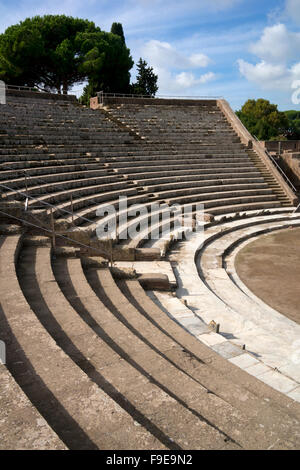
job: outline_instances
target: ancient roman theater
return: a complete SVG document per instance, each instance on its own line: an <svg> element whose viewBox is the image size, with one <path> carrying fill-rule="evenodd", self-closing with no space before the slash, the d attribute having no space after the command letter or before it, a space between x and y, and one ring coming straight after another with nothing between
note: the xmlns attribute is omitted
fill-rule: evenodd
<svg viewBox="0 0 300 470"><path fill-rule="evenodd" d="M0 219L0 270L0 449L80 449L183 450L300 449L300 217L298 198L293 186L274 160L246 129L223 98L182 99L133 97L99 93L91 100L90 107L80 105L74 96L53 94L6 86L5 98L0 106ZM187 225L182 214L189 214Z"/></svg>

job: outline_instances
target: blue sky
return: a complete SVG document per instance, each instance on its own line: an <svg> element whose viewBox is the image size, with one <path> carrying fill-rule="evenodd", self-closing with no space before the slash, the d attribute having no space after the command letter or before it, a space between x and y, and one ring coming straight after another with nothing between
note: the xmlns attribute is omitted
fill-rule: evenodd
<svg viewBox="0 0 300 470"><path fill-rule="evenodd" d="M29 16L48 14L63 14L92 19L101 29L109 31L113 21L122 22L127 44L136 63L141 56L152 66L159 76L159 95L178 96L224 96L234 109L239 109L248 98L265 98L278 105L279 109L300 109L300 105L292 102L292 94L300 88L300 0L122 0L55 0L43 2L36 0L0 0L0 33L7 27ZM132 79L135 79L135 69L132 69Z"/></svg>

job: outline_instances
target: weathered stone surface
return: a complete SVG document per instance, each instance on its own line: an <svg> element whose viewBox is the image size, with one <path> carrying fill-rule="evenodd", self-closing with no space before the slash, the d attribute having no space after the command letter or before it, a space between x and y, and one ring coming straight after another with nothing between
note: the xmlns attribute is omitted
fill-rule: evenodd
<svg viewBox="0 0 300 470"><path fill-rule="evenodd" d="M96 256L89 257L87 256L81 256L81 258L82 266L88 268L104 268L108 266L109 261L102 257Z"/></svg>
<svg viewBox="0 0 300 470"><path fill-rule="evenodd" d="M247 211L280 208L292 199L280 180L229 109L224 109L215 100L175 100L111 101L107 108L95 111L75 105L73 98L55 98L45 94L10 94L7 104L0 108L4 123L0 143L1 167L13 190L3 194L9 203L2 203L11 214L23 218L29 235L23 243L19 233L0 239L0 340L7 345L8 369L12 374L0 383L12 389L12 396L0 390L0 431L4 448L65 448L69 449L244 449L299 448L300 416L295 370L284 363L279 371L265 370L266 365L254 357L254 364L244 360L255 356L238 348L239 334L246 344L256 345L263 337L265 345L261 355L270 359L265 331L256 330L249 298L242 303L236 287L229 285L223 259L235 239L228 229L235 233L245 229L245 236L253 222L250 219L222 219L218 226L213 218L232 213L244 214ZM174 260L178 254L185 254L173 267L177 279L157 270L164 239L150 237L150 227L143 228L137 239L98 240L95 230L105 214L99 214L99 207L117 209L119 196L127 196L128 208L138 203L148 210L152 202L191 206L194 218L197 203L204 202L203 225L211 230L205 233L204 269L200 280L194 258L201 243L182 242L187 249L181 252L182 244L172 246ZM145 261L150 270L128 280L135 270L120 270L120 266L106 267L117 260ZM138 218L125 211L115 213L121 233L136 224ZM173 216L169 229L161 214L155 224L159 238L164 231L175 239L175 219ZM155 291L156 304L144 293L144 288L166 289L175 286L178 281L177 299L168 292ZM71 239L68 241L57 235L55 249L51 248L51 235L32 227L44 225ZM220 323L220 334L208 329L209 320ZM283 350L276 344L274 360L277 360ZM149 213L140 216L140 222L150 221ZM126 223L121 220L125 212L129 216ZM255 378L263 374L266 384ZM226 240L224 252L219 237ZM233 364L240 357L240 368ZM7 234L16 229L3 229Z"/></svg>
<svg viewBox="0 0 300 470"><path fill-rule="evenodd" d="M147 274L146 273L138 276L138 279L140 283L145 290L151 290L155 289L160 290L170 290L171 286L169 282L168 276L163 274L160 275L156 273L154 274L151 273Z"/></svg>
<svg viewBox="0 0 300 470"><path fill-rule="evenodd" d="M159 260L161 259L160 250L157 249L145 248L143 249L136 249L135 252L135 259L138 261L144 261Z"/></svg>
<svg viewBox="0 0 300 470"><path fill-rule="evenodd" d="M21 232L25 230L20 225L2 224L0 224L0 234L3 235L9 235L18 234L23 233Z"/></svg>
<svg viewBox="0 0 300 470"><path fill-rule="evenodd" d="M56 256L64 257L69 258L69 257L74 258L79 256L80 254L80 248L72 247L60 247L58 246L53 249L53 254Z"/></svg>
<svg viewBox="0 0 300 470"><path fill-rule="evenodd" d="M51 240L49 237L40 235L41 236L38 235L34 236L26 236L23 241L24 246L48 246L51 244Z"/></svg>
<svg viewBox="0 0 300 470"><path fill-rule="evenodd" d="M112 267L111 268L111 272L115 279L133 279L137 277L137 273L136 273L135 269L126 267L122 268L114 266Z"/></svg>

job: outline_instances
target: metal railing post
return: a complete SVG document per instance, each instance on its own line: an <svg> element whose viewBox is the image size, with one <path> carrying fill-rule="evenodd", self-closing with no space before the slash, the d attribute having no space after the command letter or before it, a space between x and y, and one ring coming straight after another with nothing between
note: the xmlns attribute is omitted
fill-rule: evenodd
<svg viewBox="0 0 300 470"><path fill-rule="evenodd" d="M55 246L57 237L59 237L64 240L66 240L70 243L88 250L93 250L97 254L103 256L107 259L113 261L113 256L108 249L98 248L90 246L75 240L67 236L55 231L55 225L54 220L53 209L59 210L66 214L71 215L70 211L63 209L58 209L56 206L39 199L33 196L27 195L22 191L7 186L0 183L0 188L3 188L12 192L15 192L24 197L27 198L25 205L26 211L29 207L28 200L33 200L45 206L47 215L50 213L50 228L48 220L43 221L37 216L31 213L31 218L35 219L38 223L38 225L27 219L13 215L11 213L4 211L1 207L0 213L11 218L19 221L23 223L27 226L31 226L39 229L49 234L49 236L52 240L53 246ZM86 222L93 223L92 221L82 216L77 217ZM4 194L0 194L0 198L2 198ZM77 227L79 231L82 228ZM7 197L7 194L4 195Z"/></svg>
<svg viewBox="0 0 300 470"><path fill-rule="evenodd" d="M52 239L52 244L54 250L56 246L55 232L55 229L53 213L53 208L51 207L50 211L51 223Z"/></svg>
<svg viewBox="0 0 300 470"><path fill-rule="evenodd" d="M112 238L109 239L110 251L110 262L112 268L113 266L113 242Z"/></svg>
<svg viewBox="0 0 300 470"><path fill-rule="evenodd" d="M5 105L6 103L6 86L4 82L0 80L0 106L1 104Z"/></svg>
<svg viewBox="0 0 300 470"><path fill-rule="evenodd" d="M26 194L27 200L28 198L28 186L27 179L27 175L26 171L24 171L25 181Z"/></svg>
<svg viewBox="0 0 300 470"><path fill-rule="evenodd" d="M72 225L74 225L74 212L73 201L73 197L71 193L71 212L72 216L71 214Z"/></svg>

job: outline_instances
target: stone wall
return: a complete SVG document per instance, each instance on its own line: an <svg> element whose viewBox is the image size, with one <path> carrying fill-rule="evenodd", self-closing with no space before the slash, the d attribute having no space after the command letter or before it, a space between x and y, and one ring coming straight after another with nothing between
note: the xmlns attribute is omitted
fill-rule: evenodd
<svg viewBox="0 0 300 470"><path fill-rule="evenodd" d="M90 98L90 108L93 109L99 109L100 105L99 104L98 97L94 97Z"/></svg>
<svg viewBox="0 0 300 470"><path fill-rule="evenodd" d="M288 141L261 141L262 146L268 150L270 152L283 153L281 152L287 151L291 151L300 152L300 140L290 140Z"/></svg>
<svg viewBox="0 0 300 470"><path fill-rule="evenodd" d="M290 200L292 204L298 204L298 197L294 193L290 187L280 173L276 168L267 155L263 147L260 142L257 142L245 127L231 108L228 102L223 99L219 99L221 100L217 100L217 105L240 138L242 143L248 147L253 149L260 158L277 181L285 192L285 193Z"/></svg>
<svg viewBox="0 0 300 470"><path fill-rule="evenodd" d="M280 155L279 159L279 163L281 167L286 173L298 191L300 192L300 152L291 152L285 151Z"/></svg>

